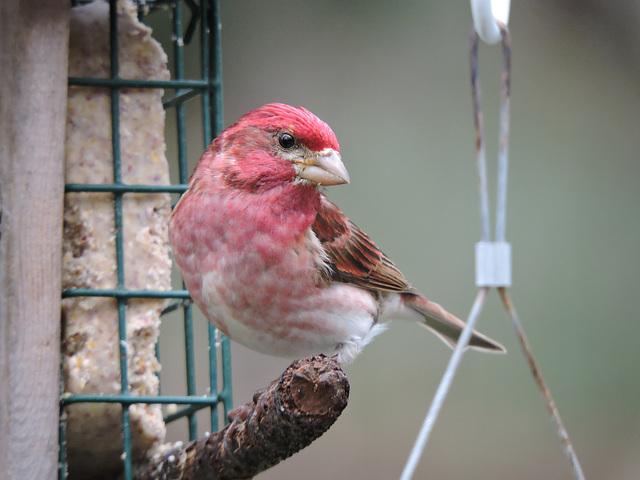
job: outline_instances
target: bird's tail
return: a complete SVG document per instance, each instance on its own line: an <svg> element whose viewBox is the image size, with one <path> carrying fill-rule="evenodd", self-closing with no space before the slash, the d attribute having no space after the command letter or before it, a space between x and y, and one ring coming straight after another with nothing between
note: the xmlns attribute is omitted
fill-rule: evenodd
<svg viewBox="0 0 640 480"><path fill-rule="evenodd" d="M464 322L448 312L438 304L430 301L418 294L404 293L404 304L424 316L424 323L420 323L433 332L448 345L452 348L454 348L461 333L465 326ZM474 330L469 343L469 347L487 352L496 353L505 353L506 349L500 344L494 341L482 334Z"/></svg>

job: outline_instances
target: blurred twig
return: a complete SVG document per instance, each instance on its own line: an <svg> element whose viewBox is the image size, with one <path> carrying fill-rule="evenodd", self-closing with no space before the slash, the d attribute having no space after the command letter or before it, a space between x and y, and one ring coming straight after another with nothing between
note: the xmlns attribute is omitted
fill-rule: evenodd
<svg viewBox="0 0 640 480"><path fill-rule="evenodd" d="M153 458L144 471L138 476L138 480L166 480L170 479L193 480L216 480L249 479L292 455L322 435L335 421L346 407L349 393L349 384L346 376L335 360L321 355L303 358L291 364L278 380L255 394L252 402L229 412L230 424L222 430L185 445L180 444Z"/></svg>

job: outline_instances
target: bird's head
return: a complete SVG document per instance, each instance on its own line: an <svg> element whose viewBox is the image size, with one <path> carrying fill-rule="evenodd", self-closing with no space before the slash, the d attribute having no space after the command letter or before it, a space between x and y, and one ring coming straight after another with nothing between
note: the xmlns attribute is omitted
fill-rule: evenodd
<svg viewBox="0 0 640 480"><path fill-rule="evenodd" d="M285 184L297 183L319 185L337 185L349 182L349 175L341 160L339 146L335 135L328 125L306 109L282 104L269 104L250 112L242 117L233 125L219 135L201 161L206 160L215 163L215 169L225 182L232 187L253 191L268 189Z"/></svg>

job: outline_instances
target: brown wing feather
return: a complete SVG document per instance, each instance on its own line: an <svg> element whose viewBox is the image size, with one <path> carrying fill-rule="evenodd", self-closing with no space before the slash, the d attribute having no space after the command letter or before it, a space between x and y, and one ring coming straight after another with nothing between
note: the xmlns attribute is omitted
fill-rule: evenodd
<svg viewBox="0 0 640 480"><path fill-rule="evenodd" d="M314 223L311 227L323 246L332 264L332 280L355 284L360 287L375 290L402 292L414 292L413 288L393 263L374 243L365 233L345 216L335 204L322 195L322 203Z"/></svg>

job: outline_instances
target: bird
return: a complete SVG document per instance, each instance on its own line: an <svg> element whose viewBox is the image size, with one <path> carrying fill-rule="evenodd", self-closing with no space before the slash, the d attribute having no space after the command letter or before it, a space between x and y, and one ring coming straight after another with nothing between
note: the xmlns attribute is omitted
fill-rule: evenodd
<svg viewBox="0 0 640 480"><path fill-rule="evenodd" d="M342 161L336 136L330 127L307 109L272 102L247 113L213 140L198 162L188 182L186 190L172 211L169 223L169 239L175 261L190 295L209 321L229 338L251 349L265 354L289 358L320 354L332 355L342 364L350 363L374 337L384 330L390 318L404 317L416 320L453 348L466 324L437 304L428 300L414 287L362 229L355 225L325 194L325 187L350 183L350 177ZM498 353L506 351L503 346L474 330L469 343L469 348Z"/></svg>

